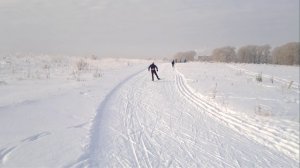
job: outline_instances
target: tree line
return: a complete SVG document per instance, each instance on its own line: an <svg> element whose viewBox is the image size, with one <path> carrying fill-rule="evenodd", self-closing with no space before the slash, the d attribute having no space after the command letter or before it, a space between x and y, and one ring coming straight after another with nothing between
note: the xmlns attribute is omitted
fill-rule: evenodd
<svg viewBox="0 0 300 168"><path fill-rule="evenodd" d="M190 61L194 61L194 57L198 54L194 51L186 51L184 52L179 52L174 55L174 58L176 62L181 62Z"/></svg>
<svg viewBox="0 0 300 168"><path fill-rule="evenodd" d="M252 63L259 64L264 63L271 64L294 65L298 65L300 64L299 60L300 56L300 42L291 42L278 47L272 49L271 45L251 45L243 46L237 49L231 46L227 46L219 48L214 49L209 57L209 61L224 62ZM193 58L196 57L196 52L189 51L187 52L180 52L174 55L174 59L186 59L189 61L193 61Z"/></svg>

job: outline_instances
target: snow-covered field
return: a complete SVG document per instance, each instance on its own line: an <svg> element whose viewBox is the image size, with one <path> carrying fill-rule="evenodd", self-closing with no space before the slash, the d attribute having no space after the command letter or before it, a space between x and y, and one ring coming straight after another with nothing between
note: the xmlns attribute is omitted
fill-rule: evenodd
<svg viewBox="0 0 300 168"><path fill-rule="evenodd" d="M188 66L182 64L178 66L178 70L186 76L189 85L208 99L214 100L225 108L228 108L232 110L245 113L250 116L264 116L267 118L274 118L290 120L297 122L299 122L299 67L287 66L244 64L233 64L211 63L189 63ZM262 73L262 82L257 81L256 77Z"/></svg>
<svg viewBox="0 0 300 168"><path fill-rule="evenodd" d="M42 56L18 56L0 57L0 167L299 167L299 67L287 66L209 63L194 63L176 64L176 68L172 69L170 63L158 62L158 74L163 80L152 82L147 67L152 61L125 59L102 59L44 55ZM258 74L262 74L262 82L257 81Z"/></svg>

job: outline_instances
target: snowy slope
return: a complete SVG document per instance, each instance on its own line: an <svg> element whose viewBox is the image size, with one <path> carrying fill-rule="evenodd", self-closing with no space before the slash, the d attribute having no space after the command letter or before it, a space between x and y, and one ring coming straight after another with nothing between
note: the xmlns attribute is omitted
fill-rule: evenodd
<svg viewBox="0 0 300 168"><path fill-rule="evenodd" d="M91 69L80 73L80 78L73 78L73 70L74 60L68 58L57 65L50 61L52 66L51 79L45 79L27 78L28 70L23 81L16 78L23 73L1 73L1 81L6 81L0 87L0 167L299 167L299 96L297 88L297 78L292 76L286 80L294 80L293 88L284 88L285 83L258 83L252 75L253 69L247 65L229 64L203 64L199 63L177 64L176 69L172 69L170 64L158 63L159 75L163 80L152 82L149 73L146 69L149 62L137 60L88 60ZM269 69L273 76L284 78L280 75L281 71L273 67ZM9 70L7 59L2 59L1 70ZM97 66L101 67L101 77L93 77ZM267 99L269 99L268 108L255 109L259 103L265 107ZM297 67L285 68L287 74L291 73ZM11 64L21 63L17 57ZM38 68L31 68L31 71L41 70ZM278 108L287 109L281 112ZM253 98L257 101L252 103Z"/></svg>

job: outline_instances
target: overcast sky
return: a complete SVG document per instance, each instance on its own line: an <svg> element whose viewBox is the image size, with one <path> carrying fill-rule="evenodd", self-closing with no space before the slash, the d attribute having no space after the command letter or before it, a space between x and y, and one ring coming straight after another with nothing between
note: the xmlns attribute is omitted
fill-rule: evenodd
<svg viewBox="0 0 300 168"><path fill-rule="evenodd" d="M45 53L52 54L85 55L94 54L100 56L118 56L147 57L154 56L159 57L170 56L176 52L196 49L201 52L228 45L237 47L250 44L269 44L273 47L292 41L299 41L299 0L0 0L0 53L17 52Z"/></svg>

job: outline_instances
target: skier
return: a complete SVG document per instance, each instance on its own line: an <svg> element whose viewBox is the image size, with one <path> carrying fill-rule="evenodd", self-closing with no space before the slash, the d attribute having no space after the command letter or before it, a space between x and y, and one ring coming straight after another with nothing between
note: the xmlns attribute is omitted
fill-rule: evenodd
<svg viewBox="0 0 300 168"><path fill-rule="evenodd" d="M156 65L154 63L154 62L148 67L148 71L150 71L151 68L152 80L153 82L154 80L154 73L159 81L160 79L157 74L156 71L158 71L158 69Z"/></svg>
<svg viewBox="0 0 300 168"><path fill-rule="evenodd" d="M175 62L173 59L172 64L173 69L174 68Z"/></svg>

